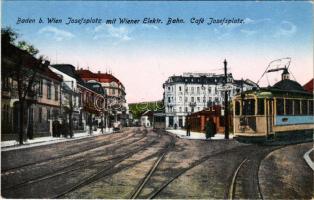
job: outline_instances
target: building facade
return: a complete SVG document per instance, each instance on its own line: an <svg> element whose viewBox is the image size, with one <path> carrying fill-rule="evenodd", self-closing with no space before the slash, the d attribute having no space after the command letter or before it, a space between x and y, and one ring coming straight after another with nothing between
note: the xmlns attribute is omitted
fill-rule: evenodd
<svg viewBox="0 0 314 200"><path fill-rule="evenodd" d="M69 64L57 64L51 66L51 70L63 77L62 88L62 101L61 105L62 111L62 119L72 123L73 130L86 130L86 127L92 124L92 126L97 126L98 123L103 120L104 109L105 107L104 105L106 97L106 93L99 82L92 80L87 81L83 81L78 75L76 71L74 66Z"/></svg>
<svg viewBox="0 0 314 200"><path fill-rule="evenodd" d="M125 98L126 94L124 85L114 76L112 74L97 72L99 73L94 73L89 70L83 69L79 69L81 70L77 70L78 75L85 81L89 82L92 81L96 81L100 83L105 91L106 91L107 103L107 113L109 113L105 116L107 117L106 121L108 121L110 127L112 126L114 122L120 122L125 127L128 123L128 106Z"/></svg>
<svg viewBox="0 0 314 200"><path fill-rule="evenodd" d="M1 140L8 140L17 139L20 128L22 126L24 134L24 139L42 136L51 136L52 127L51 120L60 115L60 93L62 78L53 72L48 68L49 63L36 58L27 52L7 43L1 45L5 45L6 52L2 52L1 70L2 76L1 105L2 109L1 122ZM20 108L22 104L23 111L23 122L21 122L21 112ZM26 99L21 102L19 101L24 98Z"/></svg>
<svg viewBox="0 0 314 200"><path fill-rule="evenodd" d="M184 73L183 75L177 76L176 75L169 77L167 81L163 84L164 92L165 118L166 124L166 128L173 128L175 127L180 128L185 127L186 116L189 114L200 111L208 107L215 105L223 105L224 101L224 91L228 89L229 100L233 96L238 92L242 90L246 91L258 86L251 81L234 80L232 74L228 74L227 79L228 84L224 84L225 80L224 75L218 75L210 73Z"/></svg>

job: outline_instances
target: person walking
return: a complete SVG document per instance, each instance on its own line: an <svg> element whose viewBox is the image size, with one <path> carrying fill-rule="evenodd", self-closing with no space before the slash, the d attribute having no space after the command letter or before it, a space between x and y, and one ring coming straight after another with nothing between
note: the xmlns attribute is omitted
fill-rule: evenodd
<svg viewBox="0 0 314 200"><path fill-rule="evenodd" d="M190 136L190 132L191 126L189 122L187 122L187 136Z"/></svg>

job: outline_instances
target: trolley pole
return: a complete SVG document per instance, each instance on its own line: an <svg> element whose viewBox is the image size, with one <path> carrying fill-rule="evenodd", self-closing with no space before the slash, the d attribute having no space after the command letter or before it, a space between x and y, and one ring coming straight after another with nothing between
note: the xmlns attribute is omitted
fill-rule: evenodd
<svg viewBox="0 0 314 200"><path fill-rule="evenodd" d="M224 105L225 109L224 113L225 117L225 139L229 139L229 110L228 95L228 91L229 90L225 89L225 96L224 100L225 98ZM225 80L224 84L226 88L227 82L227 62L225 58L224 63L224 74Z"/></svg>

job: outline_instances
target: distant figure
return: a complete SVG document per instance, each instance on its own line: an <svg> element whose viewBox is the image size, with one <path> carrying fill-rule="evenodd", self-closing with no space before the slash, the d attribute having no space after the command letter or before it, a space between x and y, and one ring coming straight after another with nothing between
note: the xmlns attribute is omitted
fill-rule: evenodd
<svg viewBox="0 0 314 200"><path fill-rule="evenodd" d="M206 135L206 139L213 137L214 137L214 136L216 133L216 127L214 121L213 123L213 119L210 118L206 123L205 130Z"/></svg>
<svg viewBox="0 0 314 200"><path fill-rule="evenodd" d="M191 126L189 122L188 121L186 128L187 132L187 136L190 136L190 132Z"/></svg>
<svg viewBox="0 0 314 200"><path fill-rule="evenodd" d="M177 124L175 122L174 129L177 129Z"/></svg>
<svg viewBox="0 0 314 200"><path fill-rule="evenodd" d="M60 130L60 122L58 120L54 120L52 125L52 129L53 137L60 137L60 133L61 135Z"/></svg>

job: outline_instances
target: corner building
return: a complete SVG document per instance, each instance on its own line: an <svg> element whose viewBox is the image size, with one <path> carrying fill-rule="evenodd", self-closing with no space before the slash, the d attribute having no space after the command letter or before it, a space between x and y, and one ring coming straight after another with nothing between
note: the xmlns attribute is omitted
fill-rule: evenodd
<svg viewBox="0 0 314 200"><path fill-rule="evenodd" d="M163 84L164 92L164 101L166 118L166 128L181 128L185 127L186 115L203 110L205 108L215 105L219 105L223 106L224 100L224 91L228 89L229 100L238 92L242 90L244 91L252 89L257 86L255 83L249 80L234 80L232 74L228 74L227 79L227 83L224 87L224 75L218 75L211 73L185 73L179 76L175 75L169 77L167 81Z"/></svg>

